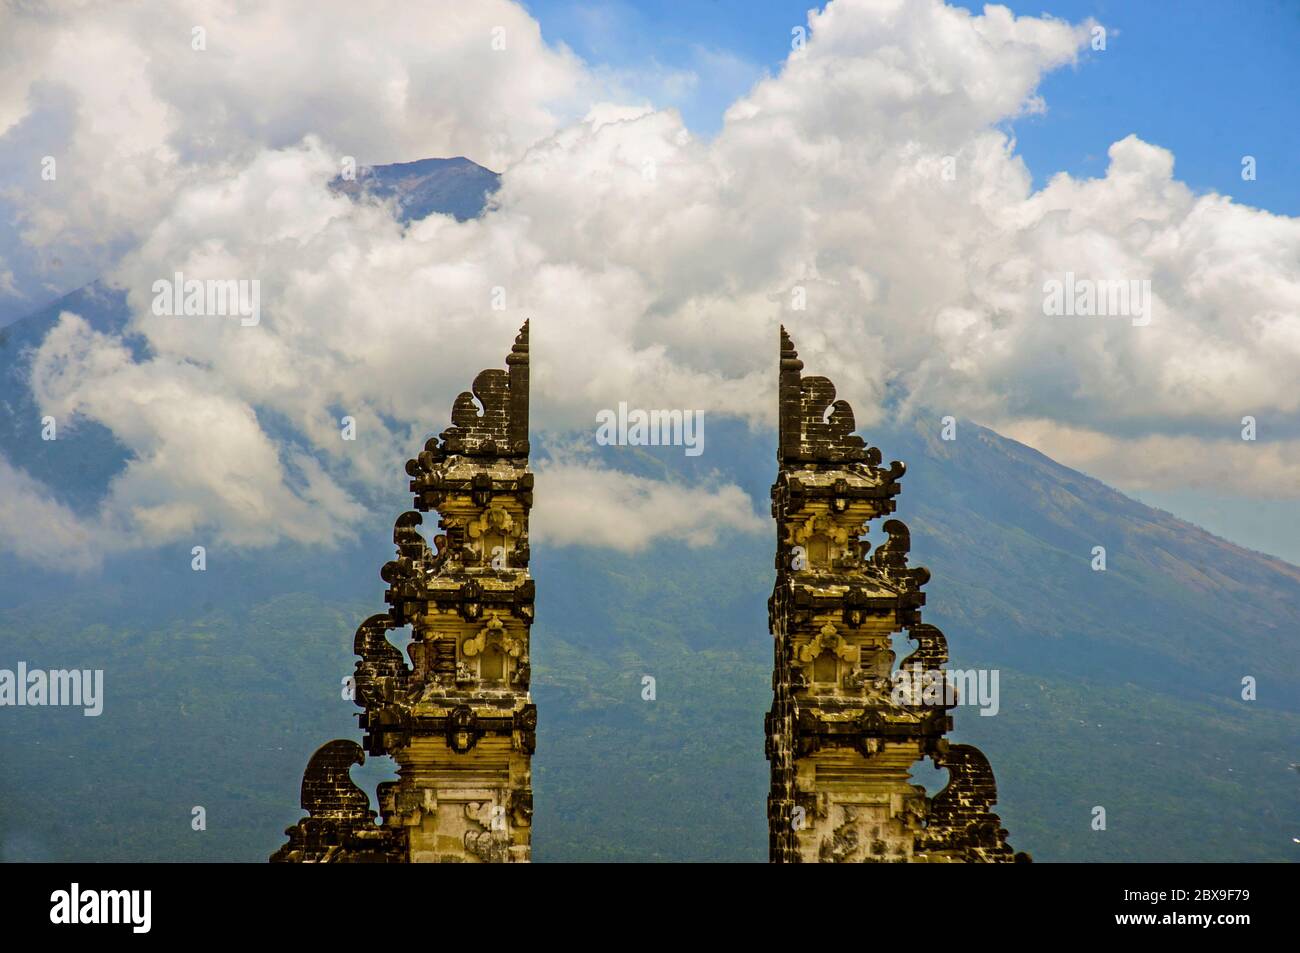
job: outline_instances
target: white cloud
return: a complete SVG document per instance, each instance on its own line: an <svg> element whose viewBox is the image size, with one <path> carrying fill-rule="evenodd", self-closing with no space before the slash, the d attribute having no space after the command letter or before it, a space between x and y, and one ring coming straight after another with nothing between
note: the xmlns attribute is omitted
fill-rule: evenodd
<svg viewBox="0 0 1300 953"><path fill-rule="evenodd" d="M45 487L17 468L0 455L0 542L6 550L40 565L85 570L97 565L103 553L105 540L95 524L87 524L69 509L51 498Z"/></svg>
<svg viewBox="0 0 1300 953"><path fill-rule="evenodd" d="M1240 422L1228 420L1221 438L1165 434L1118 437L1094 430L1043 419L1020 419L999 424L997 430L1058 460L1071 459L1072 465L1089 473L1105 473L1109 479L1131 491L1199 490L1217 496L1231 496L1247 500L1296 499L1296 488L1300 487L1300 441L1259 439L1252 441L1242 440Z"/></svg>
<svg viewBox="0 0 1300 953"><path fill-rule="evenodd" d="M22 296L15 283L14 275L12 271L3 267L3 262L0 262L0 295Z"/></svg>
<svg viewBox="0 0 1300 953"><path fill-rule="evenodd" d="M26 234L32 242L104 242L146 231L185 187L224 172L233 172L264 149L294 145L311 133L363 162L387 162L427 156L468 154L492 168L507 165L572 111L586 108L588 76L571 52L544 44L537 23L519 5L502 0L408 2L375 0L362 11L353 3L292 0L271 4L217 0L180 0L163 4L7 4L0 12L0 136L26 121L40 130L12 160L31 169L29 188L11 193ZM58 159L58 185L39 182L40 158L48 154ZM194 49L199 28L205 50Z"/></svg>
<svg viewBox="0 0 1300 953"><path fill-rule="evenodd" d="M28 224L77 228L80 215L127 223L139 234L112 272L151 351L145 362L71 318L45 343L35 379L44 405L89 415L111 427L137 455L105 506L144 540L169 538L209 523L240 544L280 538L327 541L355 525L366 487L386 486L478 368L499 366L517 325L532 316L534 429L590 429L596 409L618 405L678 407L774 424L776 325L788 324L809 368L830 376L869 427L889 387L940 411L1058 434L1091 433L1109 449L1094 454L1083 440L1056 439L1054 456L1135 485L1191 478L1142 448L1190 461L1246 414L1294 425L1299 398L1290 379L1300 353L1300 222L1190 191L1173 177L1173 155L1132 136L1112 145L1106 175L1085 181L1061 174L1038 193L999 122L1044 107L1035 90L1044 72L1076 62L1088 29L988 7L982 17L927 1L839 0L813 16L809 45L735 104L713 142L692 138L675 111L609 102L584 103L567 124L550 105L601 87L567 52L545 47L521 9L474 4L474 14L368 16L347 32L315 3L300 35L258 41L246 30L294 26L297 6L266 13L211 7L207 72L195 73L187 41L131 68L148 93L122 122L89 114L105 91L87 91L89 65L61 81L78 94L70 155L106 148L117 173L89 175L85 210L33 197ZM403 230L379 208L354 205L324 188L347 149L365 161L462 154L505 168L494 211L465 224L436 215ZM578 526L609 545L644 545L642 518L662 508L669 537L691 541L747 525L731 487L662 487L583 467L571 473L608 518ZM263 323L152 316L150 285L180 269L186 276L261 280ZM1067 270L1091 278L1150 280L1157 309L1152 323L1043 315L1043 280ZM90 65L177 28L178 20L115 12L89 22L54 19L32 77L67 63L78 37ZM1237 455L1258 490L1295 494L1290 443L1275 457ZM484 30L499 19L521 40L500 69L486 59ZM356 416L365 446L339 440L338 415ZM268 431L268 418L292 425L295 443ZM236 34L255 47L214 55ZM490 310L495 287L506 289L507 310ZM698 525L689 514L713 507L722 515Z"/></svg>
<svg viewBox="0 0 1300 953"><path fill-rule="evenodd" d="M61 420L78 415L107 424L132 453L125 471L114 478L98 519L104 523L122 526L148 543L199 541L197 535L214 527L217 540L235 546L266 546L284 538L302 543L329 544L346 534L364 512L309 456L281 450L261 427L253 407L216 374L195 364L161 356L137 363L119 341L94 331L77 315L64 313L37 353L32 375L41 409Z"/></svg>
<svg viewBox="0 0 1300 953"><path fill-rule="evenodd" d="M706 485L688 486L642 477L571 460L539 465L536 473L538 506L532 511L530 534L538 543L557 546L584 545L635 553L660 540L677 540L692 548L713 545L723 532L760 533L767 531L769 522L755 514L749 497L738 486L715 480Z"/></svg>

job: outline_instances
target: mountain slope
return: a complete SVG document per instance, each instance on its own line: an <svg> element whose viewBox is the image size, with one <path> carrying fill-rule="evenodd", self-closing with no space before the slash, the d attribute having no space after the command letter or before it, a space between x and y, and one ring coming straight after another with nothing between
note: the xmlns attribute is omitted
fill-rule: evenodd
<svg viewBox="0 0 1300 953"><path fill-rule="evenodd" d="M1139 684L1177 686L1183 691L1239 695L1242 676L1258 679L1261 699L1269 705L1300 706L1300 569L1282 560L1246 550L1161 511L1152 509L1023 445L971 424L961 428L958 441L940 441L937 425L924 434L912 428L890 436L903 458L919 461L905 478L900 515L912 525L916 558L934 570L943 590L931 598L932 612L963 632L963 645L969 653L997 654L1011 664L1043 671L1131 678ZM1092 570L1093 547L1106 547L1106 571ZM1009 625L1023 637L1008 645L1005 636Z"/></svg>
<svg viewBox="0 0 1300 953"><path fill-rule="evenodd" d="M899 510L933 574L925 617L946 629L956 667L992 666L1001 671L1000 713L992 718L959 707L955 737L984 747L1000 779L1001 813L1016 846L1043 860L1291 860L1300 716L1284 691L1298 651L1293 637L1257 638L1253 630L1284 633L1297 624L1295 568L1230 546L973 425L963 425L966 453L905 430L873 437L891 447L915 441ZM0 803L25 806L36 791L55 792L38 815L12 807L0 822L0 845L9 859L86 857L260 860L296 815L296 788L307 754L327 738L355 735L354 708L337 695L356 623L381 606L377 568L390 555L388 516L377 516L361 544L337 553L286 551L227 560L195 575L184 551L136 557L86 579L4 577L0 632L11 665L104 667L109 698L103 716L12 709L0 723L7 766ZM537 860L761 860L764 852L762 718L770 696L770 647L764 605L771 583L771 538L749 536L701 550L662 544L636 556L536 545L533 568L538 582L534 693L542 715L535 768ZM1124 585L1146 587L1148 619L1132 621L1117 600L1097 599L1086 546L1077 572L1074 543L1130 506L1137 539L1159 538L1162 555L1149 566L1135 554L1111 565L1139 575ZM739 428L716 437L741 482L765 481L771 438ZM944 479L966 488L975 469L993 480L986 492L939 494ZM187 825L191 805L204 804L214 822L200 839ZM1239 671L1258 673L1260 701L1240 700ZM677 474L681 464L618 451L626 460ZM1225 561L1206 581L1193 572L1208 553ZM373 785L388 768L372 761L357 777ZM1108 811L1108 831L1091 830L1092 808ZM656 678L657 698L641 700L641 678ZM933 790L943 780L923 766L915 776ZM1047 519L1059 512L1074 513L1077 525ZM1250 620L1250 632L1227 623L1234 616ZM406 506L396 486L390 513Z"/></svg>

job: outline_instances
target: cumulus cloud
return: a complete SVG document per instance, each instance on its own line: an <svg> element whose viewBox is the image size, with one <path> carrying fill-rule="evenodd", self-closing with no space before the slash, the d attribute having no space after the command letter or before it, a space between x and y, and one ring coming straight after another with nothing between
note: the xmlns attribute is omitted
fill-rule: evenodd
<svg viewBox="0 0 1300 953"><path fill-rule="evenodd" d="M767 521L754 512L749 496L738 486L717 480L694 486L675 484L569 460L539 465L536 476L538 500L545 502L533 511L529 533L540 543L559 546L584 544L634 554L661 540L678 540L693 548L713 545L722 532L761 533L768 529Z"/></svg>
<svg viewBox="0 0 1300 953"><path fill-rule="evenodd" d="M153 543L192 539L201 527L216 526L220 540L237 546L268 545L282 538L304 543L333 543L363 512L324 472L315 459L302 452L283 452L265 433L248 401L230 393L226 383L204 367L162 356L136 363L121 342L93 330L79 317L65 312L40 348L32 371L40 407L57 418L80 416L107 424L132 453L125 472L115 477L100 518L129 527Z"/></svg>
<svg viewBox="0 0 1300 953"><path fill-rule="evenodd" d="M1231 495L1250 500L1294 500L1300 483L1300 442L1292 440L1241 440L1241 421L1226 420L1225 434L1220 438L1167 434L1152 434L1135 437L1118 437L1103 432L1044 419L1019 419L1000 424L997 430L1055 459L1070 459L1075 467L1089 473L1104 473L1110 481L1133 491L1165 491L1171 488L1198 490L1218 496Z"/></svg>
<svg viewBox="0 0 1300 953"><path fill-rule="evenodd" d="M29 122L41 135L18 137L23 153L12 158L31 170L27 190L11 190L22 227L31 241L85 243L141 234L189 185L236 169L267 148L292 146L311 133L338 151L373 163L464 153L495 169L509 163L589 98L588 75L569 50L544 43L537 23L517 4L503 0L407 2L376 0L361 11L354 3L293 0L269 5L245 0L180 0L164 4L34 3L0 6L0 137ZM58 187L39 180L44 155L58 159Z"/></svg>
<svg viewBox="0 0 1300 953"><path fill-rule="evenodd" d="M104 505L143 539L166 539L209 521L242 545L280 538L327 542L357 523L366 488L388 483L478 368L498 366L518 324L533 318L533 428L589 431L596 410L617 405L690 408L773 426L776 325L787 324L809 366L832 377L868 428L892 398L1039 434L1057 458L1130 485L1189 478L1141 449L1189 461L1246 414L1294 424L1299 399L1288 374L1300 354L1300 221L1192 192L1174 177L1171 153L1132 136L1112 145L1107 173L1096 180L1059 175L1037 192L1001 122L1046 107L1036 91L1043 74L1082 57L1089 27L987 7L981 17L931 1L837 0L809 17L810 41L733 105L712 142L693 137L675 111L595 99L602 83L566 50L546 46L523 10L503 2L370 17L345 31L315 3L299 36L287 40L305 7L190 6L156 24L116 6L92 15L97 41L77 22L49 13L17 69L37 110L46 89L72 97L69 155L106 148L118 174L88 173L86 210L35 193L25 219L34 234L83 227L78 215L129 223L136 236L109 276L127 295L146 358L71 317L44 343L33 377L43 407L95 417L113 430L136 455ZM735 487L652 484L571 461L550 466L552 497L534 513L541 531L564 543L552 505L606 545L634 548L656 533L694 542L750 526ZM403 229L382 209L332 195L325 186L348 153L369 161L463 154L503 169L502 186L486 216L463 224L437 214ZM209 23L207 60L191 60L188 41L133 62L123 83L143 99L122 122L134 134L114 143L115 118L94 119L88 66L55 83L78 38L97 45L86 61L156 47L191 21ZM187 277L261 281L262 323L153 315L151 284L179 270ZM1068 272L1092 280L1150 281L1155 316L1144 328L1122 319L1044 315L1044 282ZM1269 457L1238 455L1256 488L1295 493L1293 444ZM489 60L491 24L505 22L513 60ZM571 481L600 503L586 523L563 486ZM339 415L354 415L366 449L339 440ZM213 56L236 34L254 46ZM431 34L438 56L412 38Z"/></svg>
<svg viewBox="0 0 1300 953"><path fill-rule="evenodd" d="M38 564L85 570L97 565L102 556L106 540L95 525L87 525L75 513L51 498L46 488L10 463L0 454L0 541L6 549L22 558Z"/></svg>

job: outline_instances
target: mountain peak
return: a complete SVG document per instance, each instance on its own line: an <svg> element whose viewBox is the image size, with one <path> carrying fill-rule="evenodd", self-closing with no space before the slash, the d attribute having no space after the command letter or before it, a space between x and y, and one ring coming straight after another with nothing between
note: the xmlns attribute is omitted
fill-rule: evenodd
<svg viewBox="0 0 1300 953"><path fill-rule="evenodd" d="M357 199L372 198L380 201L395 200L399 219L403 223L424 218L433 213L448 214L463 222L481 214L500 184L500 175L462 156L447 158L427 158L397 163L360 167L355 179L336 178L329 184L332 190Z"/></svg>

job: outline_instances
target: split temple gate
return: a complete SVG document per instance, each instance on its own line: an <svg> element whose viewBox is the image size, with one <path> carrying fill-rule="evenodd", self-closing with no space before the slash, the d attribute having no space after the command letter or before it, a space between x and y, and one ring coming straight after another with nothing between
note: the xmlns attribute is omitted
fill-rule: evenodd
<svg viewBox="0 0 1300 953"><path fill-rule="evenodd" d="M528 521L534 480L528 468L528 324L523 325L503 370L484 370L452 406L452 425L406 465L416 509L400 515L393 530L398 557L383 567L388 611L368 618L356 632L355 696L365 743L333 740L314 753L303 777L301 802L308 815L286 831L290 840L270 858L278 862L506 862L531 860L531 765L538 714L528 692L535 585L529 575ZM893 514L904 464L880 468L881 454L856 435L853 412L827 378L801 375L803 366L784 328L780 332L778 477L772 489L772 511L777 523L776 585L768 607L774 644L773 705L766 719L766 754L772 769L767 811L771 862L1001 862L1030 860L1011 850L995 813L996 785L988 761L976 747L949 743L952 699L897 698L891 637L905 628L917 646L900 667L942 681L948 657L944 635L919 617L928 570L908 566L909 532L898 519L884 520L885 540L873 550L865 537L871 522ZM348 773L367 753L393 757L399 778L378 786L379 818ZM909 778L913 766L927 758L950 773L948 784L932 798ZM441 514L432 551L417 529L430 509ZM412 627L409 666L387 632Z"/></svg>
<svg viewBox="0 0 1300 953"><path fill-rule="evenodd" d="M952 705L908 695L900 702L895 688L891 635L906 628L917 647L901 667L941 682L948 655L944 634L919 618L928 570L908 567L909 529L891 518L882 524L887 538L872 551L865 535L872 521L892 514L905 467L900 461L881 469L881 453L855 434L854 414L827 377L801 376L803 365L783 327L780 336L778 476L770 494L777 527L776 585L769 603L769 622L774 641L773 705L766 719L766 753L772 773L768 807L770 861L777 862L994 862L1030 859L1012 852L995 813L996 787L988 760L974 746L948 743ZM913 765L928 757L950 773L947 786L932 798L908 779Z"/></svg>
<svg viewBox="0 0 1300 953"><path fill-rule="evenodd" d="M530 629L534 614L534 584L529 574L528 522L534 479L528 468L529 377L528 326L525 322L506 361L509 370L483 370L452 407L452 425L406 465L416 508L398 517L393 534L398 556L382 568L389 611L368 618L356 632L355 702L360 708L365 747L344 739L327 743L312 756L303 778L301 804L309 815L287 830L289 841L270 859L282 862L525 862L530 859L532 814L531 757L535 746L537 711L530 697ZM366 795L349 779L350 766L363 762L365 753L393 757L399 778L378 786L380 825ZM412 629L409 666L386 633L408 626ZM417 529L430 509L441 515L432 550Z"/></svg>

